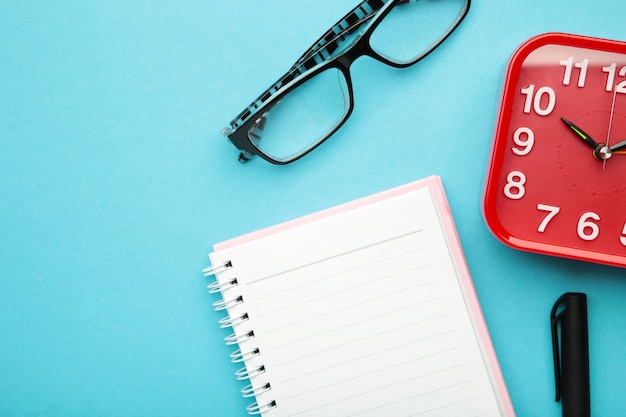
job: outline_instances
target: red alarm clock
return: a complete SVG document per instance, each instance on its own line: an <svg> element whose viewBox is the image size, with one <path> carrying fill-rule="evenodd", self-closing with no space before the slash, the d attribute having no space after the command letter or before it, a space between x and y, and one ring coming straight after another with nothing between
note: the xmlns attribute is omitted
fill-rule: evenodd
<svg viewBox="0 0 626 417"><path fill-rule="evenodd" d="M483 210L488 227L499 240L516 249L624 267L626 263L626 43L617 41L560 33L549 33L532 38L518 48L510 60L506 74L490 162L488 167Z"/></svg>

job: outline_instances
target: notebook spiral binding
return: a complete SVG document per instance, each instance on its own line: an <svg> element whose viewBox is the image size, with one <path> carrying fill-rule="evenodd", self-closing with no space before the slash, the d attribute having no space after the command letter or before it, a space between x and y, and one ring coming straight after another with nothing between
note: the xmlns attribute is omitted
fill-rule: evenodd
<svg viewBox="0 0 626 417"><path fill-rule="evenodd" d="M220 264L207 267L202 271L205 277L214 276L216 280L208 285L209 293L221 293L223 298L213 303L213 307L217 311L227 310L228 315L218 321L221 328L236 328L242 330L236 331L224 338L226 345L242 345L253 340L255 336L253 329L242 329L250 317L244 309L244 300L242 295L230 295L238 286L237 278L228 276L234 274L232 262L227 261ZM252 381L240 391L245 398L252 398L271 391L271 386L269 382L261 382L261 377L266 371L264 364L256 364L261 353L258 347L238 349L230 354L231 362L236 363L245 363L245 365L235 373L237 380L247 380ZM276 401L272 400L263 403L255 402L246 407L249 415L259 415L268 412L277 407Z"/></svg>

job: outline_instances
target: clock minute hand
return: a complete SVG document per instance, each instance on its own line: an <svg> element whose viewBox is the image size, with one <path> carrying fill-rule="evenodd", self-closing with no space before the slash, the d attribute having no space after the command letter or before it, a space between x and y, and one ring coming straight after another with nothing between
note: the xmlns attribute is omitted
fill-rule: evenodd
<svg viewBox="0 0 626 417"><path fill-rule="evenodd" d="M626 140L623 140L611 146L610 145L610 150L611 150L613 154L626 154Z"/></svg>
<svg viewBox="0 0 626 417"><path fill-rule="evenodd" d="M601 146L597 142L581 129L566 119L561 116L561 119L576 135L578 137L585 143L595 151Z"/></svg>

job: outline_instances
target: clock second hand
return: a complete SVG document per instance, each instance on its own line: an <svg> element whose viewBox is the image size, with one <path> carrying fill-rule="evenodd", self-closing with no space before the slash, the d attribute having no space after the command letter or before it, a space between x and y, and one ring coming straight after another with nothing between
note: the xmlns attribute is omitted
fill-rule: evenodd
<svg viewBox="0 0 626 417"><path fill-rule="evenodd" d="M612 103L610 116L608 130L607 134L606 145L599 151L603 159L603 169L605 169L607 160L612 156L612 151L610 147L609 147L611 131L615 106L616 96L617 90L617 86L614 86L613 91Z"/></svg>

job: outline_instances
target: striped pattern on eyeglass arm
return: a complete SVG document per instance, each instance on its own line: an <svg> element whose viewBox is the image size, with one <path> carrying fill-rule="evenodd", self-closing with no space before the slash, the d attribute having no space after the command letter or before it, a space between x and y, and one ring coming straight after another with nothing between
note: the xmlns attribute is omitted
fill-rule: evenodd
<svg viewBox="0 0 626 417"><path fill-rule="evenodd" d="M254 115L259 107L285 86L315 66L331 58L333 54L342 44L348 38L365 23L369 21L389 0L365 0L351 11L328 31L308 50L298 59L288 72L262 94L241 113L230 124L233 129L237 128ZM417 0L401 0L399 4L405 3Z"/></svg>

